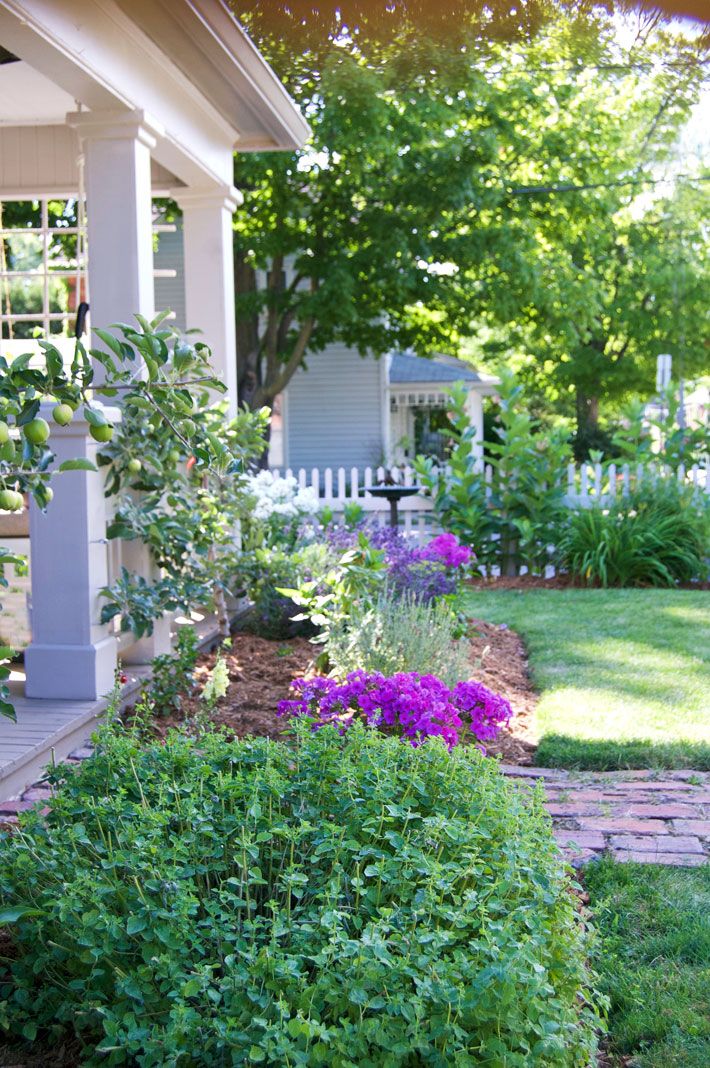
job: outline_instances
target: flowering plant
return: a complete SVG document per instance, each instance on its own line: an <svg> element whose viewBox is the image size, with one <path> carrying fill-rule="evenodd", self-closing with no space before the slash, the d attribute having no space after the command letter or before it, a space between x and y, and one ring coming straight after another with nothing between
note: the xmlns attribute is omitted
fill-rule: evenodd
<svg viewBox="0 0 710 1068"><path fill-rule="evenodd" d="M492 740L512 716L512 708L506 700L475 681L461 682L450 688L434 675L421 675L415 672L399 673L389 677L376 672L353 671L341 682L331 678L298 679L292 684L297 698L279 702L278 714L312 718L317 728L332 721L345 731L355 719L364 719L369 725L397 735L417 746L430 737L440 737L450 749L464 740L469 732L479 742Z"/></svg>
<svg viewBox="0 0 710 1068"><path fill-rule="evenodd" d="M358 531L341 527L330 528L327 533L327 541L333 546L341 549L353 545L364 533L373 547L383 551L387 570L387 578L390 589L399 594L407 593L424 602L429 602L456 592L459 582L474 558L473 550L461 544L454 534L443 534L433 539L423 548L413 545L396 529L389 527L374 527L361 524Z"/></svg>
<svg viewBox="0 0 710 1068"><path fill-rule="evenodd" d="M319 509L319 503L316 491L310 487L301 488L293 475L282 476L270 470L263 470L247 476L244 487L244 505L242 517L242 545L246 550L276 544L283 548L285 542L294 545L298 539L299 523L312 522Z"/></svg>
<svg viewBox="0 0 710 1068"><path fill-rule="evenodd" d="M245 490L251 499L251 515L258 520L268 520L275 516L290 519L297 518L306 515L314 515L318 512L319 504L317 494L312 487L299 488L296 478L290 475L284 477L267 469L246 477Z"/></svg>

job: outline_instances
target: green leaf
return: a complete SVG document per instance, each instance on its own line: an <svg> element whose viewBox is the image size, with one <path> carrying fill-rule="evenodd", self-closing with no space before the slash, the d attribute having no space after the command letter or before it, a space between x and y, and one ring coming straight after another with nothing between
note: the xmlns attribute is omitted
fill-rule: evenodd
<svg viewBox="0 0 710 1068"><path fill-rule="evenodd" d="M0 909L0 925L8 925L29 917L38 917L46 915L46 911L32 906L16 906L4 909Z"/></svg>
<svg viewBox="0 0 710 1068"><path fill-rule="evenodd" d="M122 361L123 359L123 354L120 342L116 337L109 332L99 328L95 328L94 332L109 349ZM92 355L94 355L93 350L92 351Z"/></svg>
<svg viewBox="0 0 710 1068"><path fill-rule="evenodd" d="M78 458L70 460L63 461L56 470L59 472L76 471L80 470L87 471L97 471L96 465L91 461L85 458Z"/></svg>
<svg viewBox="0 0 710 1068"><path fill-rule="evenodd" d="M91 407L88 404L84 406L83 411L85 418L90 425L95 427L106 426L108 421L107 420L103 413Z"/></svg>
<svg viewBox="0 0 710 1068"><path fill-rule="evenodd" d="M143 913L138 915L132 915L128 917L127 926L127 933L130 935L136 934L145 929L147 925L147 918Z"/></svg>

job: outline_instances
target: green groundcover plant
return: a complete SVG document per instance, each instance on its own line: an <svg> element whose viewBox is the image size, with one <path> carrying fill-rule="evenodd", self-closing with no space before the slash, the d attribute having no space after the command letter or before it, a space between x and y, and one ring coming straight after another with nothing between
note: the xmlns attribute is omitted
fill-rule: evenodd
<svg viewBox="0 0 710 1068"><path fill-rule="evenodd" d="M356 725L344 738L331 728L300 732L291 746L263 739L229 742L216 733L195 740L174 732L163 745L142 746L132 734L104 733L96 755L60 788L47 816L28 814L0 850L0 890L14 945L0 982L0 1025L15 1036L54 1042L73 1029L84 1045L82 1063L89 1065L220 1066L245 1064L359 1066L587 1066L593 1054L598 1013L586 966L590 946L556 852L540 794L528 801L477 751L450 752L436 741L416 749Z"/></svg>

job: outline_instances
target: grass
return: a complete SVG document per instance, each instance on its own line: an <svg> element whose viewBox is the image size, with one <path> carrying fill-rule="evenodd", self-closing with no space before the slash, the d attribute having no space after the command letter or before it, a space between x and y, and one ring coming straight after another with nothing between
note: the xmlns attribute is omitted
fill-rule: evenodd
<svg viewBox="0 0 710 1068"><path fill-rule="evenodd" d="M695 870L651 865L619 864L605 860L587 867L583 881L590 896L598 938L596 966L602 991L610 998L608 1052L612 1066L632 1065L636 1068L706 1068L710 1063L710 866Z"/></svg>
<svg viewBox="0 0 710 1068"><path fill-rule="evenodd" d="M540 765L602 770L645 767L710 769L710 596L707 592L678 590L470 590L466 595L466 608L472 616L497 623L505 623L522 635L527 646L534 685L540 694L537 715L540 743L535 762Z"/></svg>

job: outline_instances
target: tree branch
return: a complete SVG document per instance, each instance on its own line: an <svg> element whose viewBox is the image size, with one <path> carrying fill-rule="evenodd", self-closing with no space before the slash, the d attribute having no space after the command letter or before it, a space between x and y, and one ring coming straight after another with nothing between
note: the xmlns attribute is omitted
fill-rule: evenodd
<svg viewBox="0 0 710 1068"><path fill-rule="evenodd" d="M277 375L267 379L255 396L255 408L270 401L286 387L293 375L300 365L309 342L315 323L315 318L307 318L302 324L292 352L282 369Z"/></svg>

